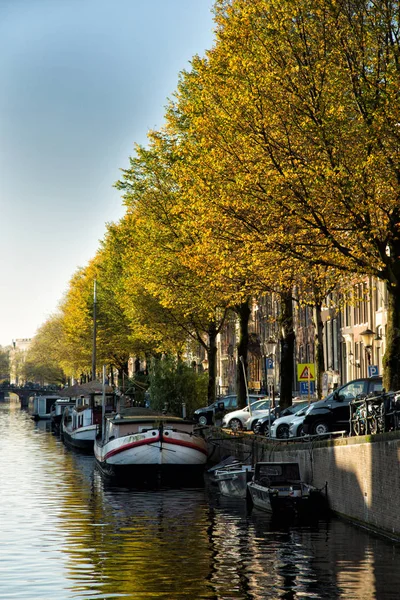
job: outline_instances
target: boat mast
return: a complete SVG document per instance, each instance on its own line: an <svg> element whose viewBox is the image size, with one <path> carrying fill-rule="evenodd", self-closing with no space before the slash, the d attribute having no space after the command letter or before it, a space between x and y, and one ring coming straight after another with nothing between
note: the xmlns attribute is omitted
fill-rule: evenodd
<svg viewBox="0 0 400 600"><path fill-rule="evenodd" d="M242 365L246 392L247 402L248 407L250 416L252 416L251 404L250 403L248 387L246 372L244 361L243 357L241 356L240 355L239 359Z"/></svg>
<svg viewBox="0 0 400 600"><path fill-rule="evenodd" d="M96 377L96 340L97 326L96 319L97 297L97 283L94 279L93 313L93 332L92 355L92 381L95 381Z"/></svg>
<svg viewBox="0 0 400 600"><path fill-rule="evenodd" d="M102 384L102 419L101 423L102 443L104 443L105 429L105 397L106 375L106 365L103 365Z"/></svg>

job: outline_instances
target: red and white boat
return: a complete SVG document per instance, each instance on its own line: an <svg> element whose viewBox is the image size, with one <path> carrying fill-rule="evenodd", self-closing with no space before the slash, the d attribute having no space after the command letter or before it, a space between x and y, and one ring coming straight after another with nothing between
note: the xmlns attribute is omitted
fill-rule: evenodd
<svg viewBox="0 0 400 600"><path fill-rule="evenodd" d="M107 415L104 420L103 431L97 436L94 446L94 453L98 465L105 474L112 476L122 477L134 484L144 479L150 479L156 476L166 481L170 478L196 476L203 473L208 455L207 444L205 439L195 431L196 423L179 417L160 414L149 409L139 408L134 408L122 414Z"/></svg>

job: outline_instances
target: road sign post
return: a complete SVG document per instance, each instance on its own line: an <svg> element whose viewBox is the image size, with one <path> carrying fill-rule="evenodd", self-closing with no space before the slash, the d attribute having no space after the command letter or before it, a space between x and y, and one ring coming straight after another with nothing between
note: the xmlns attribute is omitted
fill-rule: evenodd
<svg viewBox="0 0 400 600"><path fill-rule="evenodd" d="M297 365L297 369L298 381L302 382L306 382L307 384L308 403L310 404L311 398L310 394L311 382L315 382L315 367L314 363L305 363Z"/></svg>

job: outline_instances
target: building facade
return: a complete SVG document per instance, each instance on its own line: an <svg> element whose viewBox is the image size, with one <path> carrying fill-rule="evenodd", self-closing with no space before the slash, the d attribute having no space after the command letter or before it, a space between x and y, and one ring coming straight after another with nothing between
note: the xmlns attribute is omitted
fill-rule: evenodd
<svg viewBox="0 0 400 600"><path fill-rule="evenodd" d="M25 361L27 352L32 342L32 338L20 338L12 341L12 347L10 353L10 383L17 385L22 385L26 382L23 374Z"/></svg>
<svg viewBox="0 0 400 600"><path fill-rule="evenodd" d="M332 295L327 298L322 311L324 356L325 370L323 376L323 396L328 393L337 386L357 378L383 374L382 358L385 351L387 316L387 296L384 284L372 278L368 278L350 285L347 295ZM275 393L279 393L280 367L279 326L280 304L278 294L269 294L255 300L252 304L249 326L248 385L250 391L269 393L273 385ZM293 395L300 394L300 384L297 380L297 364L315 363L315 327L312 307L293 301L293 324L295 335L295 348L293 362ZM218 394L236 393L237 346L239 337L239 328L237 316L233 312L218 337Z"/></svg>

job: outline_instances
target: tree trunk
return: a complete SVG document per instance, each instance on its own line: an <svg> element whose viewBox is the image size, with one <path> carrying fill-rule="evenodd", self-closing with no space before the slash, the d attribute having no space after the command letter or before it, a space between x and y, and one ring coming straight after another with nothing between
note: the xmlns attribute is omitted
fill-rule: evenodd
<svg viewBox="0 0 400 600"><path fill-rule="evenodd" d="M323 374L325 370L325 366L323 344L323 331L324 327L322 319L322 305L320 303L315 305L313 309L314 317L314 332L315 330L314 339L315 363L316 372L315 374L316 380L315 384L316 386L317 398L322 399L322 384Z"/></svg>
<svg viewBox="0 0 400 600"><path fill-rule="evenodd" d="M387 286L388 304L387 311L387 329L386 348L383 361L384 369L383 383L385 389L395 391L400 390L400 286L388 283Z"/></svg>
<svg viewBox="0 0 400 600"><path fill-rule="evenodd" d="M236 387L238 404L238 408L244 408L247 404L247 399L245 378L244 373L246 374L246 380L247 378L247 371L248 365L247 360L249 336L248 331L248 327L250 315L250 301L249 300L236 307L235 311L239 317L240 335L237 347L238 355L236 377Z"/></svg>
<svg viewBox="0 0 400 600"><path fill-rule="evenodd" d="M208 332L208 344L207 348L208 370L208 404L211 405L216 399L216 390L217 368L217 346L216 342L217 334L217 327L215 321L211 321L209 325Z"/></svg>
<svg viewBox="0 0 400 600"><path fill-rule="evenodd" d="M293 373L294 366L293 362L295 337L293 325L293 309L292 294L290 290L282 295L281 300L281 307L280 326L281 336L280 340L281 346L280 384L280 409L285 408L292 405Z"/></svg>

